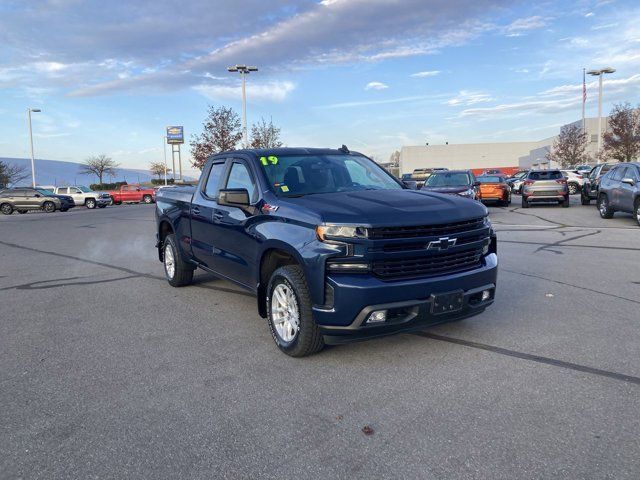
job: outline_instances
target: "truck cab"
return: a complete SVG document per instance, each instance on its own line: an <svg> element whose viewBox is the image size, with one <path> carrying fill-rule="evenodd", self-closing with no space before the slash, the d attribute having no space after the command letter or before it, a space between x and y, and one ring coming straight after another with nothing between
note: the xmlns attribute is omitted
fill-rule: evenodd
<svg viewBox="0 0 640 480"><path fill-rule="evenodd" d="M156 191L154 189L144 188L137 184L129 184L127 185L121 185L119 189L106 192L108 193L114 205L119 205L123 203L143 203L150 204L155 202Z"/></svg>
<svg viewBox="0 0 640 480"><path fill-rule="evenodd" d="M164 263L165 275L172 287L189 285L197 268L230 280L256 295L259 314L267 319L275 343L286 355L301 356L316 352L325 344L336 344L418 329L479 314L494 301L497 275L497 245L486 207L473 200L456 196L409 189L370 159L345 147L338 149L284 148L269 150L238 150L209 157L197 187L178 187L159 190L156 209L158 258Z"/></svg>

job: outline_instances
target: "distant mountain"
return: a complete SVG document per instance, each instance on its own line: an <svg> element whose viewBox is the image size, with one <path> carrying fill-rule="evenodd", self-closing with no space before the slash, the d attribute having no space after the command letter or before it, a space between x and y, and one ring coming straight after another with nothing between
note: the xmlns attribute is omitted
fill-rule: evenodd
<svg viewBox="0 0 640 480"><path fill-rule="evenodd" d="M35 159L36 184L41 185L86 185L98 183L98 178L94 175L88 175L79 173L80 169L80 163L53 160ZM102 180L106 183L110 183L120 181L126 181L129 183L137 183L148 182L153 178L158 178L151 175L148 170L118 168L115 175L111 177L107 176ZM4 158L0 157L0 161L10 164L23 166L30 172L31 170L30 159L20 158ZM23 184L31 184L30 176ZM186 180L192 180L191 178L185 177Z"/></svg>

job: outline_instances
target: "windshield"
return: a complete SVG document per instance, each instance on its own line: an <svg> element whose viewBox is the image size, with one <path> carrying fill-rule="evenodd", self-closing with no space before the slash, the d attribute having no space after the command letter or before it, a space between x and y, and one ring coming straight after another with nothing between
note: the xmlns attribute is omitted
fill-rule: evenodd
<svg viewBox="0 0 640 480"><path fill-rule="evenodd" d="M468 173L460 172L448 172L444 173L436 172L431 175L426 181L425 185L431 187L447 187L466 186L470 185L470 178Z"/></svg>
<svg viewBox="0 0 640 480"><path fill-rule="evenodd" d="M36 189L36 191L44 195L49 196L53 195L54 194L53 191L46 189L38 188L40 189Z"/></svg>
<svg viewBox="0 0 640 480"><path fill-rule="evenodd" d="M378 165L365 157L354 155L337 155L309 155L275 156L261 157L260 163L269 181L278 196L297 196L321 193L330 193L350 191L394 189L404 188Z"/></svg>
<svg viewBox="0 0 640 480"><path fill-rule="evenodd" d="M79 186L78 189L85 193L91 193L92 191L92 190L84 186Z"/></svg>
<svg viewBox="0 0 640 480"><path fill-rule="evenodd" d="M499 176L480 176L476 179L481 183L501 183L503 182L503 178Z"/></svg>

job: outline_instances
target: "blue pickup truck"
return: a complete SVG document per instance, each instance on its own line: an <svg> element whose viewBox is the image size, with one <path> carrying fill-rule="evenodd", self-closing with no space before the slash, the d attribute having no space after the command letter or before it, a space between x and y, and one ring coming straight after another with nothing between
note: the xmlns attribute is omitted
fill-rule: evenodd
<svg viewBox="0 0 640 480"><path fill-rule="evenodd" d="M266 318L275 343L288 356L305 356L319 351L325 344L336 344L414 330L479 314L494 301L497 275L497 245L486 207L478 202L459 196L411 190L367 157L343 147L339 149L283 148L268 150L237 150L209 157L197 187L162 188L156 196L157 248L168 281L174 288L190 284L196 267L238 284L256 295L259 315Z"/></svg>

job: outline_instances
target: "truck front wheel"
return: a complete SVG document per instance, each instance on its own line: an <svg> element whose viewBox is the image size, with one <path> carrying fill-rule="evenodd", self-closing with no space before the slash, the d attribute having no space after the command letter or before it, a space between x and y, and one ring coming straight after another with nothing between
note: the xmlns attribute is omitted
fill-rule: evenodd
<svg viewBox="0 0 640 480"><path fill-rule="evenodd" d="M273 339L280 350L292 357L303 357L320 351L324 345L323 339L312 313L311 300L307 284L302 269L296 265L287 265L277 269L272 275L267 290L267 309L269 326Z"/></svg>
<svg viewBox="0 0 640 480"><path fill-rule="evenodd" d="M183 260L179 253L175 238L175 235L171 234L166 236L163 243L163 261L166 279L172 287L181 287L191 284L193 278L194 268Z"/></svg>

